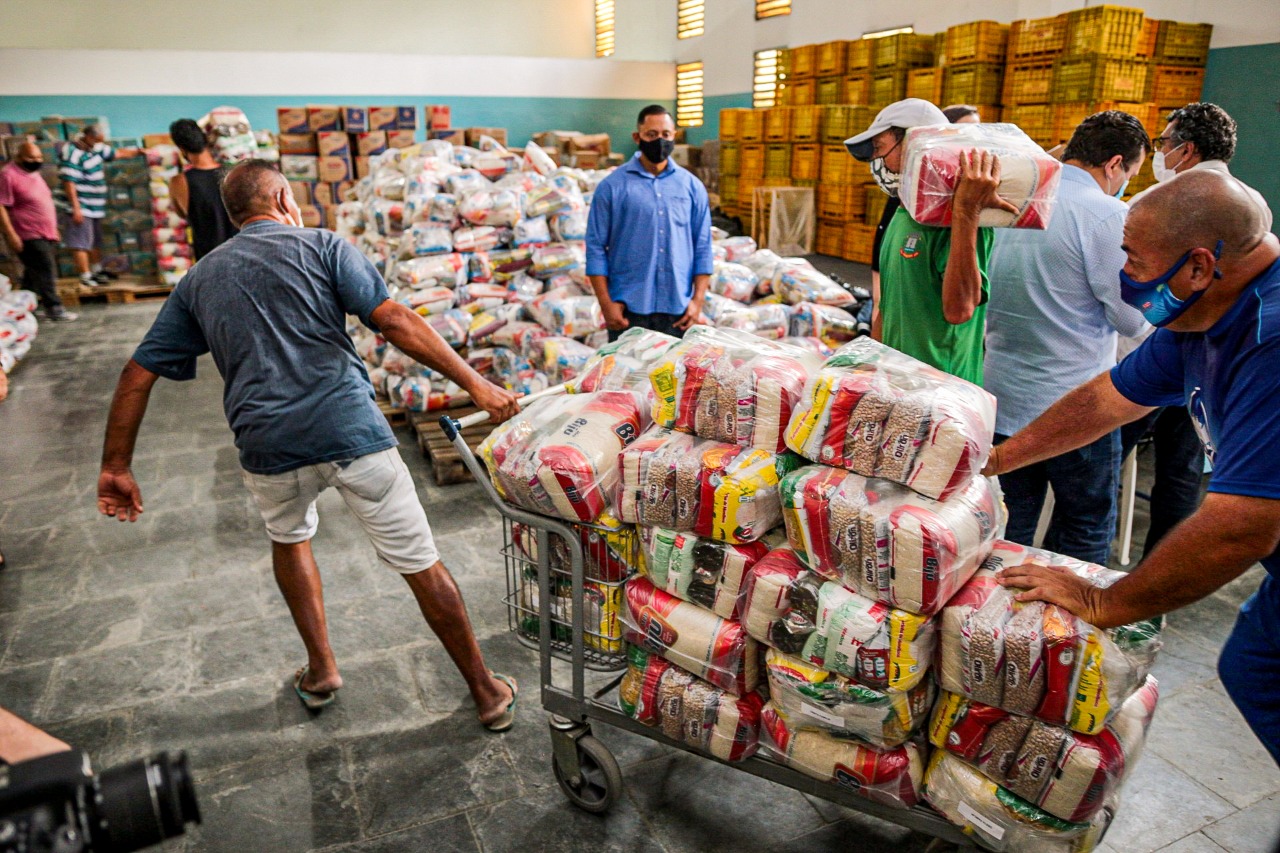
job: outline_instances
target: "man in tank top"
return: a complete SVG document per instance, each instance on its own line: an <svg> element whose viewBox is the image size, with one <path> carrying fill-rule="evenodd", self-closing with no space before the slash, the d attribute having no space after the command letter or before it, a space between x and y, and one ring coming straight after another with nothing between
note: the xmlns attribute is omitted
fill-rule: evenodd
<svg viewBox="0 0 1280 853"><path fill-rule="evenodd" d="M220 193L220 186L223 169L209 149L204 131L192 119L179 119L170 125L170 135L187 164L186 170L178 174L170 183L170 196L178 213L188 220L192 234L194 259L198 260L238 232L227 215Z"/></svg>

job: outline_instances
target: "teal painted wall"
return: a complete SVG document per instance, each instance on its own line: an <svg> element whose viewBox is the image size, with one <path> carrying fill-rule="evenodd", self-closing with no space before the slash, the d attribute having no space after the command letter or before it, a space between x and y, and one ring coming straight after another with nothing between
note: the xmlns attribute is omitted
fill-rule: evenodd
<svg viewBox="0 0 1280 853"><path fill-rule="evenodd" d="M687 139L690 144L700 144L705 141L719 138L719 113L721 109L738 108L750 108L752 104L752 96L750 92L705 97L704 102L704 124L700 127L688 129Z"/></svg>
<svg viewBox="0 0 1280 853"><path fill-rule="evenodd" d="M30 121L46 115L105 115L109 120L113 136L130 137L166 132L170 121L182 117L198 118L216 106L233 105L243 110L254 128L276 129L276 107L308 103L370 105L443 103L451 106L453 126L507 127L511 146L523 146L533 133L549 130L573 130L609 133L615 148L629 155L634 149L630 139L638 112L651 101L632 99L521 98L497 97L445 97L426 94L411 98L384 95L338 96L320 94L306 97L281 96L0 96L0 121Z"/></svg>
<svg viewBox="0 0 1280 853"><path fill-rule="evenodd" d="M1231 164L1231 172L1241 180L1261 192L1274 212L1280 211L1280 105L1280 43L1211 49L1202 97L1205 101L1220 104L1238 123L1237 149ZM1280 221L1272 229L1280 234Z"/></svg>

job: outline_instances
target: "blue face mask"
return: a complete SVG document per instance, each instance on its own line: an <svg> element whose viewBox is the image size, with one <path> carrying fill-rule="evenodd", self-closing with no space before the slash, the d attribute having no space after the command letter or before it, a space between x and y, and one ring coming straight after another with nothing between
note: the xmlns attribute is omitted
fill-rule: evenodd
<svg viewBox="0 0 1280 853"><path fill-rule="evenodd" d="M1126 179L1121 186L1113 195L1116 198L1122 198L1125 194L1130 181Z"/></svg>
<svg viewBox="0 0 1280 853"><path fill-rule="evenodd" d="M1173 294L1168 284L1172 280L1191 257L1192 250L1187 252L1167 271L1155 279L1145 282L1136 281L1122 269L1120 275L1122 300L1127 304L1138 309L1150 324L1157 327L1167 326L1188 310L1204 294L1204 290L1194 292L1183 301ZM1215 262L1220 259L1224 241L1218 240L1214 252ZM1221 272L1214 267L1213 278L1221 278Z"/></svg>

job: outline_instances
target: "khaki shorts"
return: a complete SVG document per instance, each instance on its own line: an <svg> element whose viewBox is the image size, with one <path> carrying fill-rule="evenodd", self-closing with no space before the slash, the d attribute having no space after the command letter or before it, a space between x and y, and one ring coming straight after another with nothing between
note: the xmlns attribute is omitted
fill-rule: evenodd
<svg viewBox="0 0 1280 853"><path fill-rule="evenodd" d="M264 475L242 472L245 485L253 495L272 541L283 544L296 544L310 540L318 530L317 496L328 487L336 488L371 540L379 559L397 572L409 575L430 568L439 558L426 514L419 500L411 475L396 449L391 448L353 459L315 464L279 474Z"/></svg>

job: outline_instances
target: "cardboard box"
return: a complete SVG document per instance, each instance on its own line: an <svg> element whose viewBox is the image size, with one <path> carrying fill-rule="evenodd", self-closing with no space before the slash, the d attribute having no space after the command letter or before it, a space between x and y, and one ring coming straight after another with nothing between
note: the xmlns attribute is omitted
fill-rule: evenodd
<svg viewBox="0 0 1280 853"><path fill-rule="evenodd" d="M466 137L465 130L461 129L433 129L428 132L428 138L442 140L454 145L466 145Z"/></svg>
<svg viewBox="0 0 1280 853"><path fill-rule="evenodd" d="M315 184L313 182L289 180L288 182L295 201L300 206L306 204L313 204L315 200L314 191Z"/></svg>
<svg viewBox="0 0 1280 853"><path fill-rule="evenodd" d="M302 221L305 227L318 227L324 222L324 215L322 210L316 205L300 205Z"/></svg>
<svg viewBox="0 0 1280 853"><path fill-rule="evenodd" d="M338 212L336 207L329 207L324 209L325 217L324 227L330 230L336 230L337 226L337 220Z"/></svg>
<svg viewBox="0 0 1280 853"><path fill-rule="evenodd" d="M161 134L147 134L142 137L142 147L147 148L156 147L166 145L174 145L171 136L166 133Z"/></svg>
<svg viewBox="0 0 1280 853"><path fill-rule="evenodd" d="M282 155L280 159L280 169L288 180L313 182L318 180L318 157L314 155Z"/></svg>
<svg viewBox="0 0 1280 853"><path fill-rule="evenodd" d="M597 151L583 151L570 156L572 156L574 167L581 169L598 169L603 158Z"/></svg>
<svg viewBox="0 0 1280 853"><path fill-rule="evenodd" d="M342 129L340 109L336 106L314 105L308 105L306 109L309 129L314 132L327 131L337 131Z"/></svg>
<svg viewBox="0 0 1280 853"><path fill-rule="evenodd" d="M281 134L295 134L306 133L310 131L307 109L303 107L277 107L277 119L278 129Z"/></svg>
<svg viewBox="0 0 1280 853"><path fill-rule="evenodd" d="M354 165L356 179L362 178L368 176L370 172L370 158L366 156L355 158Z"/></svg>
<svg viewBox="0 0 1280 853"><path fill-rule="evenodd" d="M489 136L503 146L507 145L507 133L505 128L470 127L466 129L466 144L474 146L477 145L481 136Z"/></svg>
<svg viewBox="0 0 1280 853"><path fill-rule="evenodd" d="M333 204L332 183L318 182L312 186L312 197L311 202L317 206L324 208Z"/></svg>
<svg viewBox="0 0 1280 853"><path fill-rule="evenodd" d="M611 142L608 133L586 135L582 134L571 137L568 141L568 148L570 152L575 154L585 151L594 151L604 158L611 152Z"/></svg>
<svg viewBox="0 0 1280 853"><path fill-rule="evenodd" d="M348 135L344 132L338 131L323 131L316 134L318 155L323 158L333 156L350 158L352 152Z"/></svg>
<svg viewBox="0 0 1280 853"><path fill-rule="evenodd" d="M428 104L423 107L424 126L428 131L448 129L451 127L451 108L447 105L436 105Z"/></svg>
<svg viewBox="0 0 1280 853"><path fill-rule="evenodd" d="M370 106L368 110L368 131L387 130L398 130L398 108L394 106Z"/></svg>
<svg viewBox="0 0 1280 853"><path fill-rule="evenodd" d="M391 148L405 148L410 147L416 143L415 137L416 132L411 130L397 130L386 132L387 140L387 146Z"/></svg>
<svg viewBox="0 0 1280 853"><path fill-rule="evenodd" d="M333 182L350 179L352 175L352 161L350 157L336 156L319 156L317 164L317 180L323 182Z"/></svg>
<svg viewBox="0 0 1280 853"><path fill-rule="evenodd" d="M355 180L340 181L332 185L332 193L335 204L341 203L347 200L346 196L348 192L354 189L355 185Z"/></svg>
<svg viewBox="0 0 1280 853"><path fill-rule="evenodd" d="M277 136L278 148L281 154L318 155L317 134L309 133L282 133Z"/></svg>
<svg viewBox="0 0 1280 853"><path fill-rule="evenodd" d="M416 130L418 126L418 115L417 106L397 106L397 116L396 129L403 130Z"/></svg>
<svg viewBox="0 0 1280 853"><path fill-rule="evenodd" d="M368 156L381 153L388 147L388 131L370 131L350 135L352 142L351 146L352 154L356 156Z"/></svg>
<svg viewBox="0 0 1280 853"><path fill-rule="evenodd" d="M343 126L344 130L350 133L358 133L368 131L368 116L367 109L363 107L346 106L341 108Z"/></svg>

